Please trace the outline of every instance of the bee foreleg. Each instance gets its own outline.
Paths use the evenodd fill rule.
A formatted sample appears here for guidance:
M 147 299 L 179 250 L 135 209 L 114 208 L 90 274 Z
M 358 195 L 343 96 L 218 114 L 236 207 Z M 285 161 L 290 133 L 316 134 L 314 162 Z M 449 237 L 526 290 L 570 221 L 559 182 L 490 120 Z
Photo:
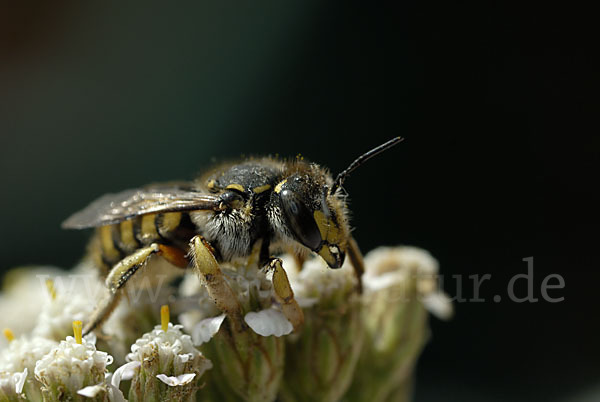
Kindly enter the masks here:
M 355 275 L 357 279 L 357 289 L 359 293 L 362 293 L 362 277 L 365 271 L 363 257 L 361 252 L 356 241 L 353 237 L 350 237 L 348 241 L 347 248 L 347 253 L 351 263 L 354 269 Z
M 283 313 L 293 326 L 295 331 L 297 331 L 304 321 L 304 317 L 303 312 L 294 297 L 294 294 L 289 282 L 287 274 L 282 265 L 282 260 L 278 258 L 274 258 L 270 261 L 267 269 L 272 271 L 273 273 L 272 279 L 273 287 L 277 302 L 280 303 Z
M 160 245 L 156 244 L 151 245 L 137 250 L 123 259 L 113 266 L 108 275 L 105 282 L 108 289 L 108 294 L 100 303 L 96 308 L 90 320 L 86 325 L 83 331 L 84 335 L 99 327 L 110 315 L 118 303 L 121 295 L 120 291 L 131 277 L 141 268 L 150 256 L 161 251 Z
M 246 327 L 243 320 L 242 313 L 242 309 L 237 297 L 225 279 L 214 256 L 211 245 L 201 236 L 196 236 L 191 240 L 190 251 L 194 267 L 205 286 L 209 295 L 219 309 L 225 313 L 232 321 L 232 324 L 240 330 Z

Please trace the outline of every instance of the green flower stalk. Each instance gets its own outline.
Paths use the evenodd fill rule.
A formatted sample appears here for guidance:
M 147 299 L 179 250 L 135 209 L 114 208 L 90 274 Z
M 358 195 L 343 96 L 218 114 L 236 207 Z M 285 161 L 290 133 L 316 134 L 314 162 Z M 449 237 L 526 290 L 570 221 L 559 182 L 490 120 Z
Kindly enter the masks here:
M 416 361 L 428 338 L 427 307 L 444 319 L 452 315 L 452 307 L 447 297 L 437 290 L 437 279 L 438 263 L 430 254 L 423 250 L 411 247 L 382 248 L 370 252 L 365 258 L 366 271 L 363 280 L 364 287 L 363 302 L 363 316 L 366 333 L 366 341 L 360 357 L 359 366 L 351 388 L 345 397 L 349 401 L 410 401 L 412 396 L 412 376 Z
M 131 362 L 140 362 L 139 366 L 135 368 L 129 393 L 129 402 L 144 401 L 157 402 L 170 400 L 177 401 L 193 401 L 197 392 L 201 385 L 200 377 L 213 365 L 193 346 L 191 336 L 181 333 L 182 326 L 170 324 L 163 313 L 163 322 L 161 326 L 157 326 L 150 332 L 145 334 L 131 346 L 131 353 L 127 355 L 127 360 Z
M 350 265 L 346 264 L 340 269 L 332 270 L 320 259 L 315 258 L 306 262 L 301 272 L 290 278 L 300 304 L 304 309 L 305 322 L 302 330 L 299 334 L 289 337 L 287 346 L 285 376 L 280 399 L 287 401 L 304 401 L 308 400 L 329 401 L 339 401 L 350 386 L 363 343 L 364 333 L 361 311 L 360 296 L 357 291 L 357 280 Z

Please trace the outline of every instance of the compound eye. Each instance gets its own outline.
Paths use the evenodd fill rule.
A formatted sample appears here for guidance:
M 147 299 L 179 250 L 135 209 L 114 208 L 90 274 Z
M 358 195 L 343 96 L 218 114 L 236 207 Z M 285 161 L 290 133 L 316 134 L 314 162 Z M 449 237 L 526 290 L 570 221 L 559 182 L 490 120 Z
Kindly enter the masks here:
M 311 212 L 293 191 L 287 189 L 280 192 L 281 203 L 291 229 L 299 241 L 301 243 L 312 250 L 316 250 L 320 248 L 322 240 L 320 232 Z

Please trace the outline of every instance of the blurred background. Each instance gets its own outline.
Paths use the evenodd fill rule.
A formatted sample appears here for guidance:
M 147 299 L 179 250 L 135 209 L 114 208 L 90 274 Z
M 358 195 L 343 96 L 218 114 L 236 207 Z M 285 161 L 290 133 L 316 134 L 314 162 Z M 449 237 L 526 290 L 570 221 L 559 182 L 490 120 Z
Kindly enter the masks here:
M 73 266 L 82 255 L 89 233 L 60 230 L 61 220 L 102 194 L 163 180 L 190 179 L 216 161 L 261 154 L 301 155 L 339 172 L 358 155 L 397 134 L 407 141 L 356 171 L 344 185 L 351 197 L 355 235 L 364 252 L 380 245 L 410 244 L 428 249 L 440 262 L 447 293 L 473 299 L 473 275 L 491 274 L 478 293 L 483 302 L 456 303 L 456 318 L 450 322 L 432 321 L 432 337 L 418 365 L 416 401 L 591 401 L 600 399 L 597 284 L 600 277 L 596 255 L 598 236 L 598 167 L 600 139 L 593 124 L 597 120 L 599 80 L 592 14 L 583 9 L 478 1 L 395 2 L 393 6 L 378 3 L 305 1 L 222 4 L 217 2 L 15 2 L 0 9 L 0 214 L 0 270 L 26 264 Z M 510 278 L 527 272 L 526 257 L 534 257 L 533 287 L 538 303 L 515 303 L 506 296 Z M 541 283 L 548 274 L 561 274 L 566 286 L 548 293 L 565 301 L 552 304 L 541 299 Z M 518 280 L 515 294 L 526 295 L 527 282 Z

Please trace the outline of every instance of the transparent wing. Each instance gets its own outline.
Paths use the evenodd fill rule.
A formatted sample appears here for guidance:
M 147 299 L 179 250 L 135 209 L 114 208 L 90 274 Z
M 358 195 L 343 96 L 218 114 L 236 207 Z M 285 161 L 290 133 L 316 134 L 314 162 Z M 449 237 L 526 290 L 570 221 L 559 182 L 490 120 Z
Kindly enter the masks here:
M 80 229 L 114 224 L 141 215 L 156 213 L 199 210 L 219 210 L 220 199 L 216 196 L 187 189 L 172 184 L 163 186 L 157 185 L 146 188 L 126 190 L 122 192 L 113 194 L 106 194 L 95 201 L 82 210 L 74 214 L 62 223 L 62 227 L 68 229 Z

